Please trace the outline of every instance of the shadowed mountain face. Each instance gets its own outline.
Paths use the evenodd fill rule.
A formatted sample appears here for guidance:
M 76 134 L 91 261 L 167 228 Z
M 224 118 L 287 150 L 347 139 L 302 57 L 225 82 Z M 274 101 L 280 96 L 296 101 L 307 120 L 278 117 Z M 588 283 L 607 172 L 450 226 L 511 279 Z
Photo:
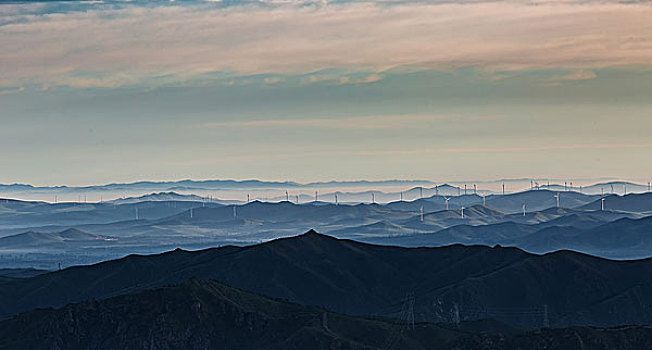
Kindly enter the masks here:
M 193 350 L 216 349 L 262 350 L 271 349 L 297 350 L 310 349 L 370 350 L 375 349 L 433 350 L 444 349 L 470 350 L 481 349 L 528 349 L 532 350 L 599 349 L 643 349 L 652 346 L 652 329 L 641 327 L 624 327 L 616 329 L 597 329 L 582 327 L 567 329 L 546 329 L 534 332 L 520 332 L 509 330 L 508 335 L 480 333 L 427 323 L 414 324 L 391 320 L 351 317 L 316 308 L 266 298 L 229 287 L 214 281 L 191 279 L 184 284 L 147 291 L 133 295 L 120 296 L 99 301 L 91 300 L 57 309 L 39 309 L 0 322 L 0 349 L 26 349 L 39 350 L 60 349 L 77 350 L 148 349 L 152 350 L 175 349 Z M 459 328 L 470 328 L 463 324 Z
M 257 349 L 380 349 L 389 344 L 398 349 L 446 349 L 446 344 L 466 333 L 429 324 L 420 325 L 410 334 L 400 334 L 403 327 L 396 323 L 345 316 L 319 309 L 270 299 L 237 290 L 212 281 L 193 279 L 181 285 L 148 291 L 139 294 L 69 305 L 61 309 L 42 309 L 26 313 L 12 319 L 0 322 L 0 349 L 7 349 L 104 349 Z
M 646 324 L 652 321 L 652 260 L 616 262 L 565 251 L 540 256 L 529 254 L 517 249 L 457 246 L 415 249 L 375 246 L 333 238 L 310 232 L 304 235 L 244 248 L 230 247 L 193 252 L 179 250 L 155 256 L 134 256 L 86 267 L 76 267 L 24 280 L 0 284 L 0 315 L 7 316 L 37 307 L 64 305 L 69 302 L 133 293 L 154 287 L 179 283 L 191 277 L 214 279 L 244 290 L 355 315 L 379 315 L 393 317 L 400 313 L 402 298 L 408 293 L 415 294 L 415 318 L 422 321 L 451 322 L 457 319 L 464 320 L 495 318 L 509 324 L 536 327 L 549 323 L 554 326 L 575 325 L 593 325 Z

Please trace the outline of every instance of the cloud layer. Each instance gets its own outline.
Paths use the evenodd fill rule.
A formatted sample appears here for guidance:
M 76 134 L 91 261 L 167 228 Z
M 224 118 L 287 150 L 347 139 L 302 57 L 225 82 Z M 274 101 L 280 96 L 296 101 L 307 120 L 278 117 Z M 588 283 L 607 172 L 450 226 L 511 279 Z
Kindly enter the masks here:
M 520 70 L 550 68 L 578 69 L 583 79 L 589 78 L 591 68 L 623 66 L 652 66 L 652 5 L 646 4 L 589 3 L 573 4 L 564 2 L 532 4 L 508 2 L 387 5 L 357 4 L 302 7 L 293 6 L 220 8 L 203 5 L 108 8 L 98 7 L 82 12 L 21 15 L 20 21 L 11 21 L 12 11 L 5 10 L 5 25 L 0 26 L 0 87 L 18 89 L 22 86 L 118 87 L 128 85 L 156 85 L 181 82 L 201 78 L 212 72 L 222 72 L 230 76 L 264 74 L 302 74 L 333 68 L 378 73 L 397 67 L 444 70 L 462 66 L 469 66 L 492 70 Z M 339 81 L 344 84 L 370 82 L 380 79 L 382 75 L 369 75 L 368 81 Z

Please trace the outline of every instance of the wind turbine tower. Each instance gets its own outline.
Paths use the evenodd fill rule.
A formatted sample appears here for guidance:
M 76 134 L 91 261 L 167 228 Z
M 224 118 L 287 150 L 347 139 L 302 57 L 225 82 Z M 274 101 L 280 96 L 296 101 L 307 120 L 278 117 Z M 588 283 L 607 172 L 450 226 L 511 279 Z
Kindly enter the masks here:
M 336 193 L 334 194 L 335 198 L 335 204 L 337 207 L 338 203 L 338 194 Z
M 376 203 L 375 202 L 375 195 L 372 191 L 371 195 L 372 199 L 372 204 Z
M 505 195 L 505 184 L 503 181 L 502 186 L 502 194 Z
M 474 189 L 474 194 L 478 195 L 477 194 L 477 185 L 475 184 L 473 185 Z
M 400 200 L 402 203 L 403 199 L 403 192 L 400 192 Z
M 467 186 L 468 185 L 464 184 L 464 194 L 466 197 L 467 193 Z
M 315 202 L 319 201 L 318 200 L 318 191 L 315 191 Z
M 289 196 L 288 191 L 285 191 L 286 197 L 286 201 L 289 202 Z
M 449 210 L 449 203 L 450 197 L 446 197 L 444 198 L 445 200 L 445 206 L 446 210 Z
M 601 199 L 601 211 L 604 211 L 605 209 L 605 199 L 603 196 Z
M 464 211 L 465 207 L 463 205 L 461 208 L 461 218 L 464 219 Z
M 522 208 L 523 210 L 523 216 L 526 217 L 526 204 L 523 204 Z
M 556 207 L 559 208 L 560 206 L 560 195 L 558 192 L 554 197 L 556 200 Z
M 250 201 L 250 194 L 247 194 L 247 203 L 251 202 Z

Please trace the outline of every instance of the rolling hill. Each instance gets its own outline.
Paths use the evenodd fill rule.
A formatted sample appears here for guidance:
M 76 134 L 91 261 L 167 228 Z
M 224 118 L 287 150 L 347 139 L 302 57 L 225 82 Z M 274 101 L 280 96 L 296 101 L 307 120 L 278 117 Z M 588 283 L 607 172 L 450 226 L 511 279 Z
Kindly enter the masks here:
M 371 245 L 329 237 L 311 231 L 303 235 L 247 247 L 227 247 L 191 252 L 179 250 L 153 256 L 134 256 L 89 266 L 80 266 L 0 285 L 0 317 L 5 317 L 37 307 L 62 306 L 66 303 L 133 293 L 152 288 L 181 282 L 190 277 L 213 279 L 252 292 L 275 298 L 282 298 L 303 304 L 317 306 L 352 315 L 373 315 L 393 317 L 400 313 L 402 299 L 407 292 L 415 295 L 415 318 L 420 321 L 450 322 L 456 313 L 461 320 L 494 318 L 509 324 L 532 327 L 541 326 L 546 318 L 554 326 L 579 325 L 608 326 L 633 323 L 644 324 L 652 322 L 652 260 L 617 262 L 566 251 L 542 255 L 529 254 L 514 248 L 463 246 L 411 249 Z

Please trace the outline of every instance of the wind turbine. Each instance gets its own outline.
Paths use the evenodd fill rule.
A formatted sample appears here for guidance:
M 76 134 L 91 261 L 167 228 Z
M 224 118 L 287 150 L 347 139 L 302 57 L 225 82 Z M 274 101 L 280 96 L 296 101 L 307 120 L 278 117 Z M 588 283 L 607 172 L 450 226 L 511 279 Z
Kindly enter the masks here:
M 193 208 L 190 208 L 190 219 L 194 218 L 193 217 Z
M 503 181 L 502 186 L 502 194 L 505 195 L 505 184 Z
M 315 191 L 315 202 L 319 201 L 318 200 L 318 191 Z
M 250 201 L 250 194 L 247 194 L 247 203 L 251 202 Z
M 475 184 L 473 185 L 474 189 L 474 194 L 477 194 L 477 185 Z
M 446 210 L 449 210 L 449 203 L 450 197 L 446 197 L 444 198 L 445 200 L 445 206 Z
M 604 211 L 605 209 L 605 199 L 603 196 L 601 199 L 601 211 Z
M 372 199 L 372 204 L 376 203 L 375 202 L 375 195 L 372 191 L 371 195 Z
M 466 197 L 467 193 L 467 186 L 468 185 L 464 184 L 464 194 Z
M 438 185 L 435 185 L 436 196 L 438 196 Z
M 286 197 L 286 201 L 289 202 L 289 196 L 288 191 L 285 191 Z
M 296 195 L 296 203 L 299 204 L 299 195 Z
M 338 205 L 338 194 L 336 193 L 334 194 L 335 198 L 335 204 Z
M 560 195 L 558 192 L 554 197 L 556 200 L 556 207 L 559 208 L 560 206 Z
M 526 217 L 526 204 L 523 204 L 522 206 L 523 212 L 523 216 Z
M 402 203 L 403 199 L 403 192 L 400 192 L 400 200 Z
M 465 207 L 463 205 L 461 208 L 461 218 L 464 219 L 464 211 Z

